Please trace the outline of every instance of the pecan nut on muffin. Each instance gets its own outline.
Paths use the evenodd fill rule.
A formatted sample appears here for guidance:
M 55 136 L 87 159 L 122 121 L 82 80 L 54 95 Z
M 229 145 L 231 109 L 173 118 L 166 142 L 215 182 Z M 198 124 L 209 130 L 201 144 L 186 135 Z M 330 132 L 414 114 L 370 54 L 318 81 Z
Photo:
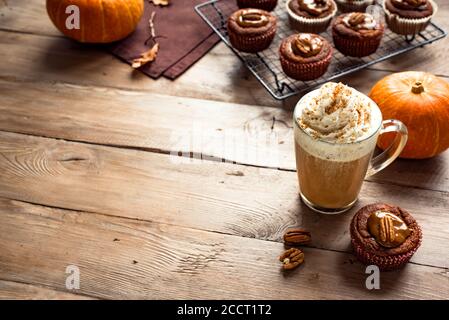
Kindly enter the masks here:
M 290 22 L 292 28 L 301 32 L 318 33 L 326 31 L 326 30 L 337 11 L 337 6 L 333 0 L 287 0 L 286 7 Z
M 403 35 L 414 35 L 424 30 L 428 25 L 432 17 L 436 14 L 438 7 L 434 1 L 430 0 L 383 0 L 383 10 L 384 8 L 386 22 L 389 28 L 395 33 Z
M 354 12 L 341 15 L 337 17 L 333 24 L 332 29 L 333 38 L 335 46 L 339 51 L 345 55 L 355 57 L 362 57 L 367 56 L 375 52 L 379 46 L 384 32 L 384 26 L 382 22 L 377 22 L 371 14 L 358 12 Z
M 227 27 L 230 41 L 234 48 L 240 51 L 251 53 L 255 53 L 266 49 L 271 43 L 275 35 L 277 26 L 275 17 L 266 11 L 258 9 L 240 9 L 232 14 L 229 18 Z
M 376 0 L 335 0 L 335 1 L 340 12 L 346 13 L 349 12 L 365 12 L 368 6 L 373 5 L 375 1 Z
M 304 81 L 316 79 L 325 73 L 330 63 L 333 51 L 332 47 L 328 41 L 319 35 L 306 33 L 302 33 L 289 36 L 282 41 L 280 48 L 280 60 L 283 71 L 291 78 Z
M 261 9 L 266 11 L 270 11 L 274 10 L 278 2 L 278 0 L 237 0 L 237 4 L 239 8 L 252 8 Z
M 351 241 L 357 258 L 363 263 L 369 265 L 377 265 L 381 271 L 385 271 L 397 269 L 405 265 L 410 259 L 422 243 L 422 234 L 421 229 L 410 213 L 399 207 L 380 203 L 365 206 L 358 211 L 353 218 L 350 227 Z

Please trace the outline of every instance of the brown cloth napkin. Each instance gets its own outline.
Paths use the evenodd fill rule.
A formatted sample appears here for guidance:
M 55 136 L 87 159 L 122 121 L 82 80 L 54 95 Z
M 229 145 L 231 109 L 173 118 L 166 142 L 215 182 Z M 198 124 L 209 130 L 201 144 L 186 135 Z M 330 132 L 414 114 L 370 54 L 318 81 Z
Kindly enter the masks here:
M 132 60 L 150 48 L 144 44 L 150 35 L 148 22 L 153 11 L 156 12 L 154 19 L 154 25 L 156 36 L 160 36 L 157 40 L 160 46 L 156 60 L 141 67 L 139 70 L 153 78 L 157 78 L 162 75 L 170 79 L 174 79 L 184 72 L 210 50 L 220 39 L 207 24 L 200 17 L 194 10 L 195 5 L 202 3 L 206 0 L 172 0 L 169 6 L 163 7 L 154 5 L 145 0 L 145 12 L 135 32 L 125 39 L 118 43 L 113 45 L 110 50 L 113 54 L 131 64 Z

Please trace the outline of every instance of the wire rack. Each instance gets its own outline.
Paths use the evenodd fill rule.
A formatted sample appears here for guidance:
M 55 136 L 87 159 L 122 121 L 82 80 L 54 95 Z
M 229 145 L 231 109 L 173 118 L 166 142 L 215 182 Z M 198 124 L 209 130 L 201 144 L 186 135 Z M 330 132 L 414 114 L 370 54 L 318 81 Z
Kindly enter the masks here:
M 295 32 L 290 27 L 285 6 L 287 0 L 280 0 L 274 13 L 278 19 L 278 27 L 275 39 L 268 49 L 256 54 L 250 54 L 237 51 L 230 44 L 226 25 L 229 16 L 238 9 L 235 0 L 212 0 L 194 7 L 196 11 L 234 52 L 275 99 L 281 100 L 307 91 L 326 82 L 362 69 L 382 61 L 446 37 L 446 32 L 432 22 L 423 32 L 411 37 L 406 37 L 395 34 L 386 28 L 381 45 L 375 53 L 367 57 L 361 58 L 354 58 L 346 56 L 334 49 L 332 61 L 326 73 L 321 77 L 312 81 L 299 81 L 292 79 L 285 75 L 281 68 L 278 56 L 278 49 L 282 40 Z M 332 43 L 332 36 L 329 30 L 321 35 Z

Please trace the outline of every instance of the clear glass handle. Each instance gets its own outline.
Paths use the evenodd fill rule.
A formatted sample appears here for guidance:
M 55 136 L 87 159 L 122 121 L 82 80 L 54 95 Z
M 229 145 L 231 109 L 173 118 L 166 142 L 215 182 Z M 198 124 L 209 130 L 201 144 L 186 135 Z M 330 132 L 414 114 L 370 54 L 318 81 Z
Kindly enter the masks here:
M 394 161 L 400 154 L 404 148 L 406 144 L 408 137 L 408 132 L 406 127 L 401 121 L 397 120 L 386 120 L 382 122 L 382 127 L 380 130 L 379 135 L 390 132 L 395 132 L 397 133 L 391 145 L 387 147 L 384 151 L 375 157 L 372 158 L 370 167 L 368 171 L 366 176 L 368 177 L 382 170 Z

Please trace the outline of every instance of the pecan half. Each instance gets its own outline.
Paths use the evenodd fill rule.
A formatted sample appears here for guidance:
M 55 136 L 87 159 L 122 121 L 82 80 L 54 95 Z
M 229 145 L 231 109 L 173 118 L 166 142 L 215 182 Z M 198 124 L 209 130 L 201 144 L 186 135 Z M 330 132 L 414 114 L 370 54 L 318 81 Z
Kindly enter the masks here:
M 410 230 L 405 222 L 401 218 L 392 213 L 384 211 L 377 211 L 372 213 L 367 220 L 369 233 L 375 238 L 376 242 L 385 247 L 389 248 L 396 247 L 402 244 L 410 234 Z
M 309 34 L 299 34 L 296 38 L 292 45 L 292 51 L 297 55 L 305 57 L 309 57 L 314 56 L 321 52 L 323 45 L 322 40 L 317 36 Z
M 301 0 L 300 2 L 299 0 L 300 9 L 308 12 L 313 15 L 319 15 L 324 12 L 328 10 L 331 6 L 331 4 L 329 0 L 317 0 L 311 1 Z
M 238 18 L 237 23 L 242 27 L 251 27 L 255 28 L 262 27 L 268 24 L 269 20 L 267 15 L 257 10 L 253 9 L 248 9 L 244 11 L 243 11 L 239 17 Z
M 292 228 L 294 229 L 290 229 L 283 235 L 284 243 L 287 245 L 293 246 L 302 245 L 310 243 L 311 239 L 311 233 L 301 228 Z
M 279 262 L 280 260 L 283 264 L 283 269 L 286 270 L 291 270 L 297 267 L 304 262 L 304 254 L 300 249 L 294 248 L 292 248 L 287 250 L 279 257 Z
M 395 232 L 392 218 L 389 216 L 385 216 L 380 219 L 379 233 L 380 239 L 380 240 L 385 243 L 389 242 L 393 242 L 395 238 Z
M 426 1 L 424 0 L 405 0 L 406 3 L 414 7 L 419 7 L 426 4 Z
M 357 26 L 363 23 L 364 23 L 365 19 L 365 15 L 364 13 L 356 12 L 357 13 L 352 13 L 349 18 L 349 24 L 352 26 Z

